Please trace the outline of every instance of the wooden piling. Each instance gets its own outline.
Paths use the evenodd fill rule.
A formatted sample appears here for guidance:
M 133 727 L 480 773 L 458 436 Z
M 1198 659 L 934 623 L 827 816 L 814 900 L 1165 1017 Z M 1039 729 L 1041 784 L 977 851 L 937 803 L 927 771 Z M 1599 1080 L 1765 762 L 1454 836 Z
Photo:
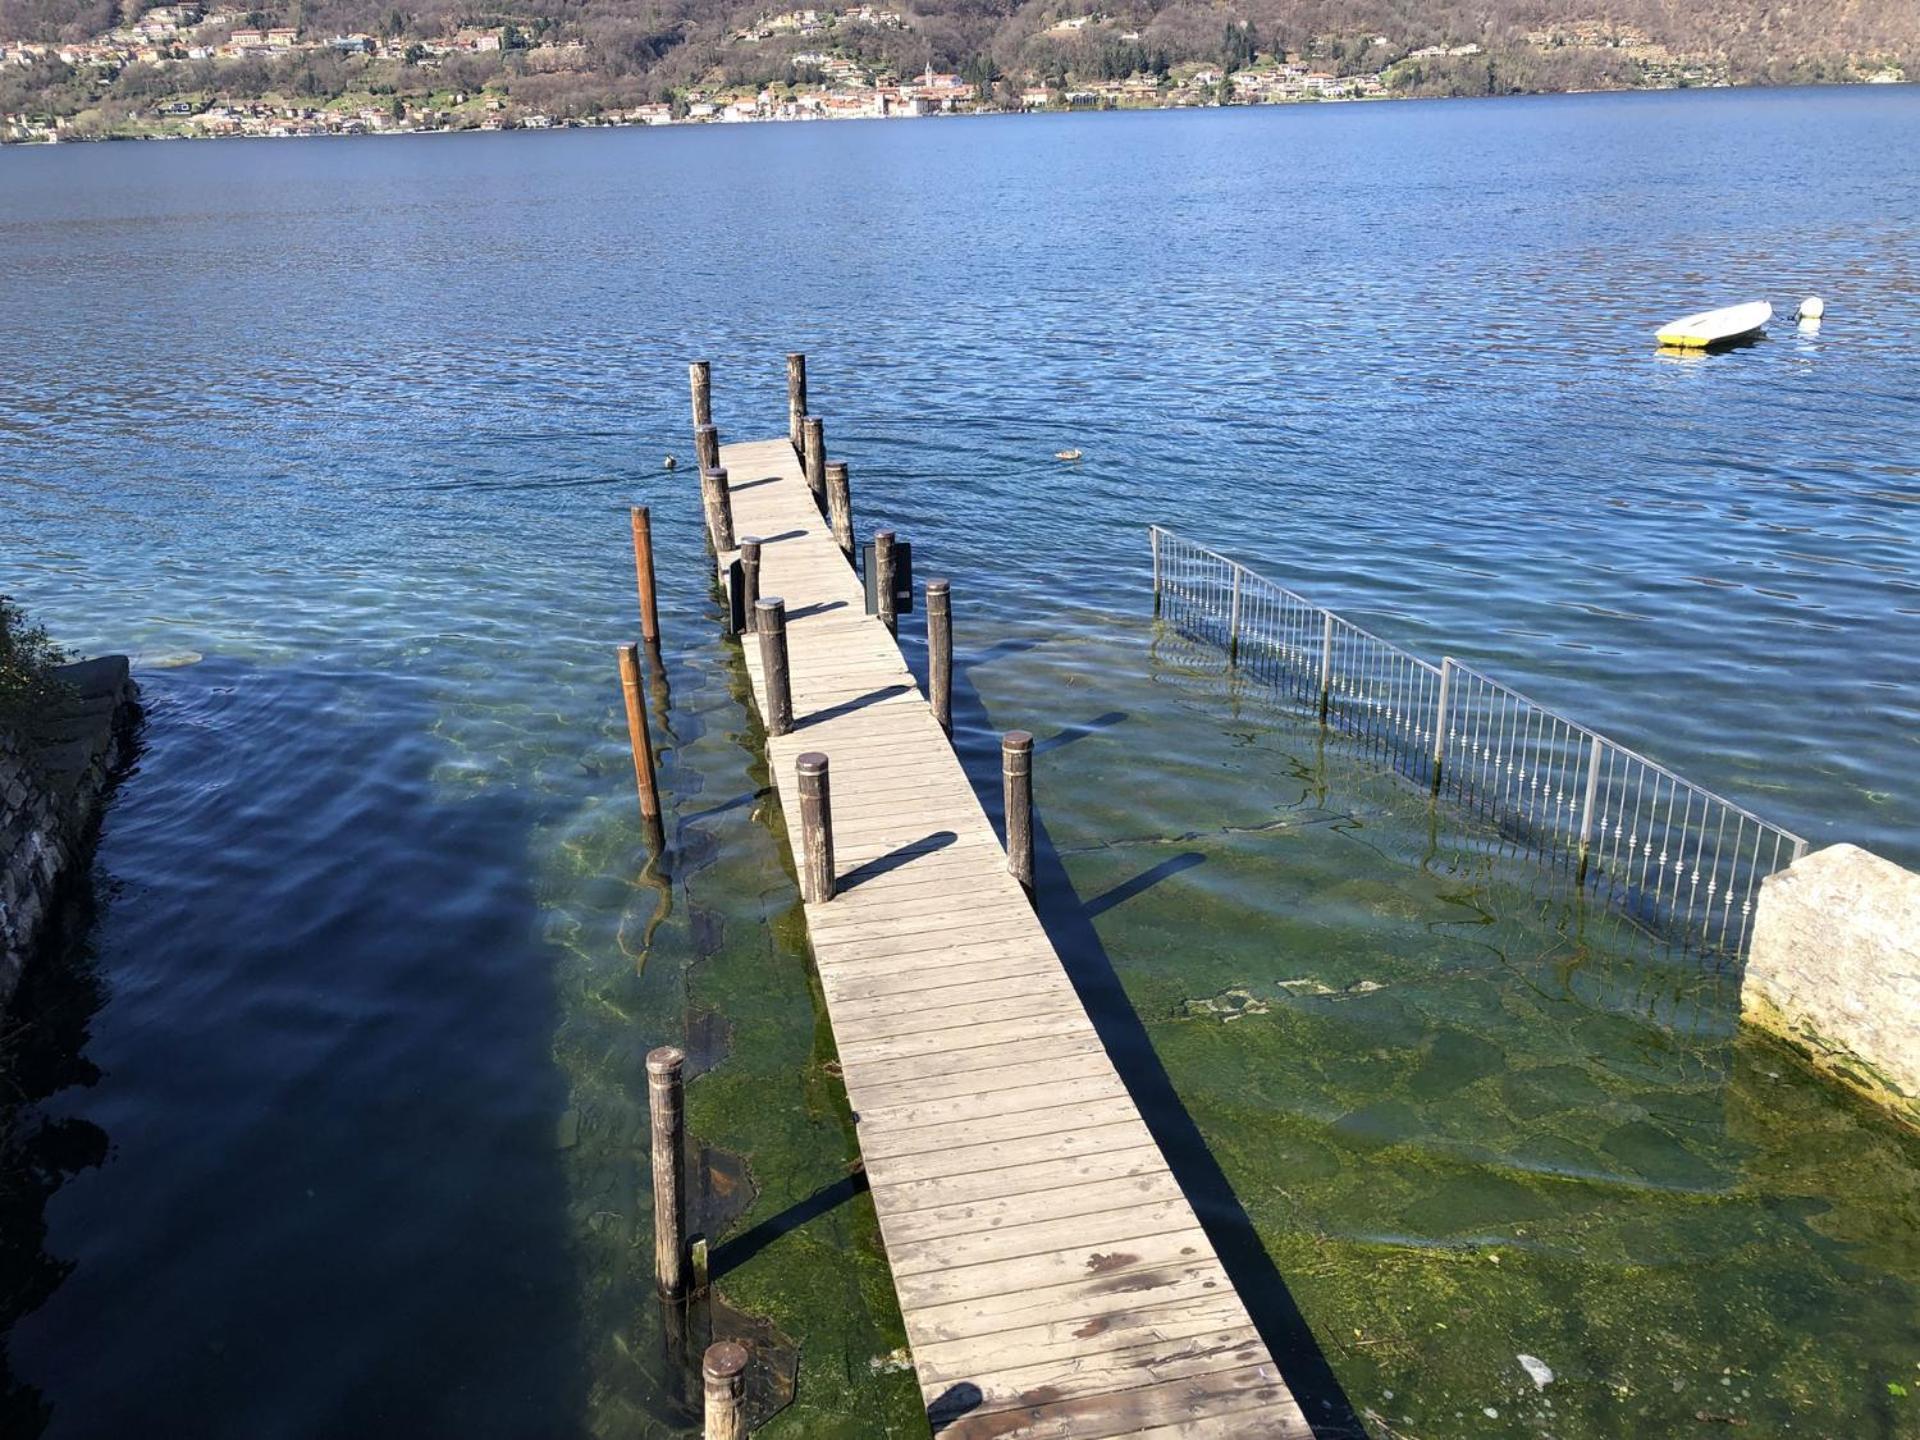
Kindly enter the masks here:
M 717 554 L 724 554 L 735 549 L 728 474 L 726 469 L 717 468 L 703 468 L 701 476 L 702 493 L 710 541 Z
M 897 616 L 894 590 L 895 578 L 895 531 L 884 529 L 876 532 L 874 543 L 875 589 L 878 616 L 890 633 L 897 635 Z
M 855 542 L 851 510 L 849 477 L 847 462 L 831 461 L 825 464 L 825 477 L 827 492 L 827 510 L 834 538 L 849 564 L 855 561 Z
M 950 604 L 950 582 L 944 579 L 928 580 L 926 594 L 929 671 L 929 699 L 934 716 L 950 739 L 952 734 L 951 701 L 952 659 L 952 634 Z
M 784 604 L 780 597 L 762 597 L 757 600 L 754 628 L 758 635 L 767 702 L 764 719 L 769 735 L 783 736 L 792 730 L 792 711 Z
M 701 472 L 711 469 L 720 468 L 719 453 L 719 441 L 716 427 L 709 423 L 696 426 L 695 435 L 696 463 Z
M 803 437 L 802 428 L 807 409 L 806 357 L 801 353 L 790 353 L 787 357 L 787 372 L 789 405 L 790 439 L 797 456 L 802 453 Z
M 704 1440 L 747 1440 L 748 1429 L 745 1411 L 745 1374 L 749 1358 L 745 1347 L 736 1342 L 724 1341 L 711 1345 L 705 1353 L 703 1367 L 704 1389 Z
M 802 446 L 802 459 L 805 476 L 821 514 L 828 514 L 828 497 L 825 470 L 824 421 L 818 416 L 806 416 L 803 423 Z
M 702 360 L 691 363 L 689 367 L 693 425 L 697 436 L 701 427 L 712 426 L 710 362 Z
M 1029 732 L 1015 730 L 1004 733 L 1002 744 L 1004 809 L 1009 870 L 1032 899 L 1034 892 L 1034 869 L 1031 774 L 1033 738 Z
M 687 1283 L 685 1221 L 686 1178 L 683 1163 L 684 1135 L 683 1050 L 672 1045 L 652 1049 L 647 1056 L 651 1140 L 656 1276 L 661 1294 L 676 1299 L 685 1293 Z
M 797 756 L 796 767 L 800 800 L 802 837 L 801 884 L 803 899 L 809 903 L 821 903 L 833 899 L 836 884 L 829 777 L 829 759 L 823 752 L 809 751 Z
M 644 690 L 641 677 L 638 644 L 619 646 L 618 659 L 641 811 L 649 821 L 658 821 L 660 814 L 654 755 L 649 729 Z
M 650 644 L 657 645 L 659 638 L 657 606 L 649 508 L 641 506 L 631 507 L 630 515 L 634 549 L 637 585 L 643 638 Z
M 762 541 L 757 537 L 741 537 L 739 549 L 742 574 L 742 602 L 745 630 L 751 633 L 756 627 L 755 608 L 759 595 Z

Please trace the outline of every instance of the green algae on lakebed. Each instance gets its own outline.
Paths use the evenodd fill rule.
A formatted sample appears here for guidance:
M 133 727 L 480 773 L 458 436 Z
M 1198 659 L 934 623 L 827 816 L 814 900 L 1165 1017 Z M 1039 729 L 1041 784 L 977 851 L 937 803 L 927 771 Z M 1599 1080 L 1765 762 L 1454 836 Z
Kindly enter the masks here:
M 1738 967 L 1665 949 L 1607 911 L 1576 903 L 1494 836 L 1476 833 L 1198 648 L 1116 616 L 1100 640 L 1050 638 L 967 671 L 995 724 L 1030 726 L 1040 737 L 1035 806 L 1133 1010 L 1355 1409 L 1376 1438 L 1766 1434 L 1920 1436 L 1920 1140 L 1821 1081 L 1783 1049 L 1738 1027 Z M 1062 699 L 1122 717 L 1090 728 Z

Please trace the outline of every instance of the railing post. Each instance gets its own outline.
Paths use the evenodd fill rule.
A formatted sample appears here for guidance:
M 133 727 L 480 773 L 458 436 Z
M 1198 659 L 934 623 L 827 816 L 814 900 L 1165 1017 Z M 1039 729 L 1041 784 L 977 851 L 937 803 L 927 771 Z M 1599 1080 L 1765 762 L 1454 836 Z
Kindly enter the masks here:
M 697 435 L 701 427 L 712 426 L 710 362 L 702 360 L 691 363 L 689 367 L 693 426 Z
M 790 429 L 790 440 L 797 456 L 802 453 L 803 437 L 803 421 L 808 409 L 807 396 L 806 357 L 801 353 L 790 353 L 787 357 L 787 371 Z
M 686 1249 L 684 1227 L 686 1185 L 683 1164 L 684 1137 L 683 1050 L 665 1045 L 648 1052 L 647 1063 L 650 1120 L 656 1275 L 660 1292 L 670 1298 L 679 1298 L 686 1290 Z
M 749 1356 L 744 1346 L 732 1341 L 722 1341 L 707 1347 L 703 1362 L 704 1404 L 704 1440 L 747 1440 L 748 1432 L 744 1403 L 746 1370 Z
M 1162 579 L 1161 534 L 1158 526 L 1150 526 L 1150 544 L 1152 560 L 1153 612 L 1156 617 L 1161 613 L 1162 603 Z
M 803 423 L 802 454 L 804 474 L 819 511 L 824 517 L 828 512 L 828 499 L 825 466 L 824 426 L 821 417 L 806 416 Z
M 720 468 L 703 468 L 701 475 L 702 492 L 710 541 L 717 555 L 723 555 L 735 549 L 735 541 L 731 511 L 728 471 Z
M 1238 663 L 1242 592 L 1242 572 L 1237 563 L 1234 567 L 1230 615 L 1228 657 L 1230 667 L 1237 667 Z
M 641 506 L 630 508 L 630 516 L 635 558 L 637 586 L 643 638 L 651 644 L 658 644 L 658 620 L 649 508 Z
M 1432 792 L 1438 794 L 1441 788 L 1444 763 L 1452 677 L 1455 663 L 1451 657 L 1443 657 L 1439 681 L 1432 752 Z
M 855 556 L 855 542 L 851 510 L 849 477 L 847 463 L 835 461 L 825 464 L 825 479 L 827 490 L 827 507 L 833 535 L 848 562 L 853 563 Z
M 1334 617 L 1329 610 L 1324 615 L 1319 702 L 1319 719 L 1323 726 L 1329 717 L 1332 671 Z
M 643 816 L 657 823 L 660 815 L 654 756 L 649 730 L 644 690 L 641 677 L 638 645 L 630 644 L 619 647 L 618 660 L 640 805 Z
M 829 760 L 825 753 L 810 751 L 800 755 L 796 761 L 800 799 L 802 839 L 801 885 L 803 900 L 809 903 L 823 903 L 833 898 L 836 884 L 829 776 Z
M 934 715 L 944 732 L 951 738 L 952 629 L 950 603 L 950 582 L 944 579 L 928 581 L 926 588 L 929 670 L 929 696 Z
M 707 470 L 720 468 L 719 441 L 716 427 L 710 423 L 697 426 L 695 432 L 696 464 L 703 473 Z
M 755 630 L 758 634 L 767 712 L 764 718 L 769 735 L 783 736 L 792 730 L 792 711 L 784 605 L 783 598 L 762 596 L 756 602 Z
M 888 528 L 875 532 L 874 553 L 876 600 L 878 617 L 890 632 L 897 635 L 897 615 L 894 591 L 895 575 L 895 533 Z
M 743 624 L 746 631 L 753 631 L 757 626 L 756 607 L 759 595 L 762 541 L 757 537 L 747 536 L 740 539 L 739 551 L 742 570 L 742 594 Z
M 1583 886 L 1587 875 L 1602 753 L 1601 736 L 1593 735 L 1590 746 L 1585 790 L 1580 823 L 1576 885 Z
M 1003 790 L 1009 869 L 1031 899 L 1034 893 L 1034 856 L 1033 852 L 1031 771 L 1033 738 L 1029 732 L 1015 730 L 1004 733 L 1002 742 Z

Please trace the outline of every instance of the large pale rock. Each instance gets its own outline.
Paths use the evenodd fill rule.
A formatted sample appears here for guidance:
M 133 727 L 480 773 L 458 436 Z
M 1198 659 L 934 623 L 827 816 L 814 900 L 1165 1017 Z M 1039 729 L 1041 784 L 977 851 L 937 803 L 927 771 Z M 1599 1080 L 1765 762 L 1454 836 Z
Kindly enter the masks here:
M 1905 1121 L 1920 1129 L 1920 875 L 1857 847 L 1842 844 L 1812 853 L 1763 882 L 1742 989 L 1742 1010 L 1747 1019 L 1788 1039 L 1809 1054 L 1819 1066 L 1888 1106 Z

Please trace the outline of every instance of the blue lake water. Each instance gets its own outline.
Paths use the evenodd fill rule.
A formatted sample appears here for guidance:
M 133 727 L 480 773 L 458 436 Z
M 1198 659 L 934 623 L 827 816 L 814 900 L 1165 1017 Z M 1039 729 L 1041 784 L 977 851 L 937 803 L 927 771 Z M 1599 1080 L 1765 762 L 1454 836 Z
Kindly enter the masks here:
M 93 920 L 40 1004 L 68 1018 L 9 1121 L 37 1184 L 36 1298 L 7 1336 L 8 1420 L 46 1434 L 681 1433 L 646 1296 L 641 1054 L 713 1011 L 733 1036 L 710 1093 L 759 1057 L 820 1045 L 790 922 L 791 888 L 754 798 L 751 725 L 711 616 L 689 467 L 685 361 L 710 357 L 724 435 L 775 434 L 784 424 L 783 353 L 807 350 L 831 451 L 852 463 L 856 516 L 912 539 L 919 572 L 954 577 L 969 765 L 989 780 L 997 728 L 1073 737 L 1038 784 L 1064 887 L 1131 896 L 1118 843 L 1297 818 L 1300 864 L 1276 875 L 1267 841 L 1190 841 L 1207 860 L 1099 913 L 1098 941 L 1283 1278 L 1352 1193 L 1254 1194 L 1273 1156 L 1311 1154 L 1393 1175 L 1340 1244 L 1526 1230 L 1538 1210 L 1495 1206 L 1517 1167 L 1741 1198 L 1739 1300 L 1672 1322 L 1697 1347 L 1793 1297 L 1777 1346 L 1826 1337 L 1863 1386 L 1822 1413 L 1835 1434 L 1914 1433 L 1884 1387 L 1920 1359 L 1920 1170 L 1911 1145 L 1802 1088 L 1775 1108 L 1834 1140 L 1833 1172 L 1886 1187 L 1861 1214 L 1765 1130 L 1772 1063 L 1734 1040 L 1724 977 L 1556 966 L 1563 923 L 1498 874 L 1438 874 L 1416 810 L 1348 763 L 1311 768 L 1312 743 L 1184 654 L 1157 652 L 1146 618 L 1147 522 L 1174 525 L 1429 658 L 1452 653 L 1804 835 L 1920 862 L 1920 90 L 1878 87 L 978 120 L 0 150 L 0 585 L 76 649 L 134 651 L 151 711 L 144 754 L 105 827 Z M 789 1434 L 866 1434 L 902 1404 L 883 1297 L 820 1298 L 862 1225 L 856 1206 L 759 1253 L 738 1284 L 804 1346 Z M 1513 1326 L 1475 1340 L 1513 1352 L 1550 1299 L 1596 1294 L 1568 1434 L 1620 1433 L 1638 1274 L 1713 1254 L 1698 1215 L 1636 1210 L 1613 1188 L 1605 1238 L 1569 1220 L 1537 1287 L 1452 1296 Z M 1245 1082 L 1308 954 L 1387 955 L 1452 977 L 1471 947 L 1504 963 L 1355 1037 L 1301 1011 L 1317 1042 L 1433 1050 L 1444 1024 L 1505 1056 L 1448 1077 L 1389 1060 L 1376 1094 L 1335 1057 Z M 655 884 L 634 822 L 610 649 L 634 627 L 624 506 L 655 509 L 674 734 L 662 771 L 677 821 L 672 879 Z M 1358 1410 L 1425 1384 L 1461 1399 L 1414 1415 L 1419 1435 L 1492 1435 L 1457 1358 L 1390 1346 L 1330 1361 Z M 796 1080 L 784 1129 L 705 1118 L 749 1159 L 762 1218 L 808 1164 L 837 1174 L 846 1128 Z M 1537 1116 L 1530 1061 L 1607 1123 L 1609 1145 L 1547 1161 L 1542 1131 L 1492 1132 L 1471 1097 L 1498 1089 L 1506 1116 Z M 1760 344 L 1713 357 L 1662 357 L 1651 332 L 1674 315 L 1756 297 L 1780 313 Z M 1366 1254 L 1293 1286 L 1316 1332 L 1339 1330 Z M 867 1315 L 828 1364 L 803 1345 L 809 1307 Z M 1469 1019 L 1516 974 L 1560 1009 Z M 748 1000 L 733 969 L 757 944 L 788 983 Z M 1167 948 L 1212 926 L 1227 940 L 1167 973 Z M 1243 989 L 1273 1014 L 1193 1029 Z M 1449 948 L 1461 906 L 1486 913 L 1475 945 Z M 1420 1124 L 1452 1138 L 1394 1169 Z M 1817 334 L 1790 320 L 1804 294 L 1828 300 Z M 1528 1025 L 1577 1038 L 1531 1058 Z M 1437 1153 L 1473 1170 L 1417 1183 Z

